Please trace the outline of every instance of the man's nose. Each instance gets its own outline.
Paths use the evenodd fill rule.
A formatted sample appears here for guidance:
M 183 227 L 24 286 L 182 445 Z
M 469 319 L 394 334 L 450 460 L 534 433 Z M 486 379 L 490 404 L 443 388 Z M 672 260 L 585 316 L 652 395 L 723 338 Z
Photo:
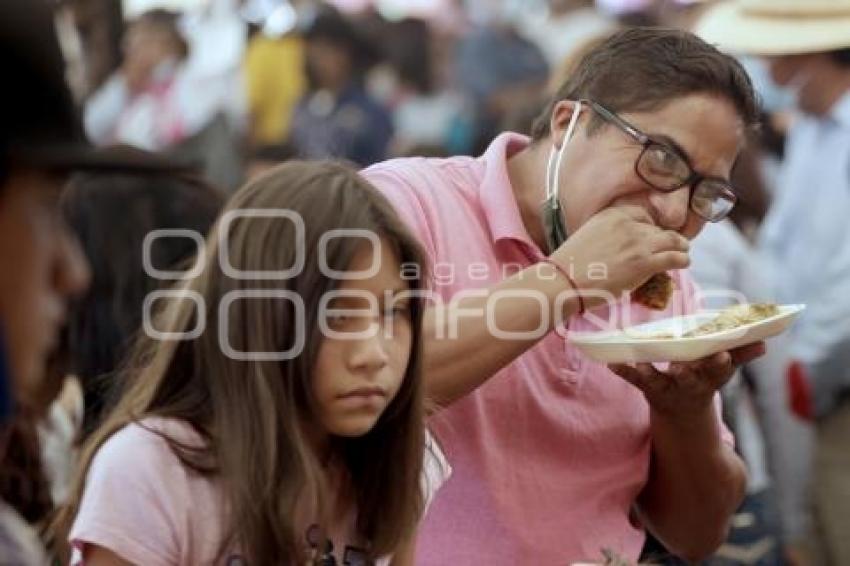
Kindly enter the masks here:
M 688 218 L 690 203 L 690 196 L 692 188 L 688 185 L 672 191 L 666 192 L 654 190 L 650 196 L 650 202 L 654 210 L 655 216 L 660 226 L 666 229 L 679 231 L 683 228 Z

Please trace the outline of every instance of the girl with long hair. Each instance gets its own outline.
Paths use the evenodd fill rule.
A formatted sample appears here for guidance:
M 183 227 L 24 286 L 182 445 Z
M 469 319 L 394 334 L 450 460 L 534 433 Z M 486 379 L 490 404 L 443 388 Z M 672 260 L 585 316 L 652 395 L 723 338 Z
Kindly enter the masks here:
M 409 564 L 415 530 L 427 501 L 448 473 L 448 465 L 425 429 L 420 344 L 425 278 L 422 252 L 383 197 L 353 171 L 341 165 L 293 162 L 275 169 L 246 185 L 232 198 L 207 239 L 206 248 L 185 280 L 152 320 L 125 369 L 128 382 L 116 406 L 83 447 L 79 474 L 68 502 L 54 520 L 56 541 L 69 540 L 72 563 L 93 566 L 109 564 L 180 565 L 213 564 Z

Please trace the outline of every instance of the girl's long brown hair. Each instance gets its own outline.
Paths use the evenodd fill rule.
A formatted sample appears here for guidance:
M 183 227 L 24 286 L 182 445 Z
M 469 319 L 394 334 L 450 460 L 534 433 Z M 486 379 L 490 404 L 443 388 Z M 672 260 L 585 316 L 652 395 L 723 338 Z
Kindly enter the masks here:
M 296 506 L 307 501 L 325 529 L 329 527 L 330 506 L 339 487 L 323 485 L 322 465 L 298 423 L 313 421 L 314 403 L 310 382 L 322 338 L 317 323 L 320 297 L 340 283 L 321 274 L 316 252 L 321 235 L 335 228 L 370 230 L 392 246 L 400 263 L 423 265 L 423 254 L 384 198 L 352 170 L 339 164 L 294 162 L 276 168 L 242 188 L 227 205 L 225 212 L 244 209 L 291 210 L 304 219 L 304 266 L 300 274 L 285 280 L 244 280 L 227 276 L 219 261 L 220 218 L 207 240 L 206 266 L 201 275 L 184 286 L 205 298 L 206 330 L 195 340 L 162 342 L 142 337 L 124 373 L 127 383 L 120 401 L 83 447 L 79 471 L 68 503 L 56 516 L 53 533 L 58 544 L 64 544 L 83 496 L 86 475 L 99 448 L 120 428 L 151 415 L 186 420 L 205 441 L 202 450 L 165 438 L 183 463 L 195 472 L 217 478 L 227 503 L 226 530 L 220 553 L 237 545 L 251 565 L 304 562 L 302 524 L 295 524 Z M 412 352 L 401 388 L 373 429 L 358 439 L 332 439 L 336 457 L 345 463 L 358 534 L 368 540 L 373 558 L 392 552 L 413 533 L 422 509 L 420 478 L 425 448 L 420 346 L 423 301 L 414 298 L 411 304 Z M 302 355 L 287 361 L 239 361 L 225 355 L 219 343 L 219 303 L 230 290 L 284 289 L 298 294 L 304 301 L 306 340 Z M 293 346 L 297 330 L 295 311 L 290 301 L 256 298 L 232 302 L 227 333 L 232 348 L 245 352 L 281 352 Z M 296 264 L 296 229 L 289 220 L 253 218 L 233 221 L 226 240 L 231 266 L 244 271 L 284 270 Z M 180 332 L 194 329 L 197 318 L 193 301 L 175 300 L 162 310 L 155 325 L 161 330 Z M 345 271 L 363 238 L 331 238 L 326 247 L 329 268 Z M 411 290 L 421 290 L 425 276 L 422 269 L 412 275 L 405 270 Z

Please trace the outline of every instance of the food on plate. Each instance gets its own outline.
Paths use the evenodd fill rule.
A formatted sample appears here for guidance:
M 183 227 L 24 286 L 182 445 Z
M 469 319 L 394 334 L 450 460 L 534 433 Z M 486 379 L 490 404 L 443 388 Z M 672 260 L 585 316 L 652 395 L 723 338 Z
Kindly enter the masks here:
M 663 272 L 654 275 L 642 285 L 632 292 L 631 296 L 633 301 L 654 310 L 665 310 L 674 290 L 674 282 L 672 278 L 669 274 Z
M 750 344 L 754 344 L 785 332 L 806 307 L 801 304 L 776 305 L 772 304 L 744 304 L 721 310 L 709 310 L 681 316 L 663 316 L 641 323 L 631 324 L 627 320 L 621 330 L 609 328 L 593 331 L 570 331 L 570 339 L 586 356 L 598 362 L 618 364 L 669 362 L 689 362 L 702 359 L 720 352 L 733 350 Z
M 644 340 L 670 340 L 682 338 L 694 338 L 732 329 L 777 315 L 780 311 L 778 306 L 774 304 L 758 303 L 754 304 L 740 304 L 724 309 L 709 320 L 686 332 L 682 329 L 677 332 L 663 331 L 649 332 L 630 329 L 624 329 L 628 337 Z
M 776 304 L 764 303 L 756 303 L 754 304 L 740 304 L 724 309 L 713 319 L 684 334 L 684 338 L 702 336 L 732 329 L 762 320 L 779 314 L 779 308 Z

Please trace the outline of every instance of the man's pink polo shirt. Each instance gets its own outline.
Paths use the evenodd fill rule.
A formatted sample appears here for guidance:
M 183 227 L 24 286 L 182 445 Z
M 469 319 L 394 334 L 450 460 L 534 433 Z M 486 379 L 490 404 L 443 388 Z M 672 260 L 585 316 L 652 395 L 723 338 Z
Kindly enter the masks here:
M 641 393 L 605 367 L 582 356 L 558 331 L 550 334 L 472 393 L 435 415 L 429 424 L 442 443 L 454 473 L 441 489 L 421 527 L 417 547 L 417 565 L 437 566 L 482 564 L 487 566 L 566 565 L 573 561 L 601 559 L 604 547 L 631 559 L 638 558 L 645 532 L 630 519 L 630 511 L 648 476 L 650 449 L 648 405 Z M 495 139 L 482 158 L 399 159 L 372 166 L 363 173 L 390 201 L 423 245 L 432 261 L 434 291 L 446 302 L 463 289 L 486 288 L 545 257 L 525 230 L 506 169 L 506 159 L 530 143 L 524 136 L 504 134 Z M 665 313 L 652 313 L 624 302 L 613 308 L 615 317 L 631 316 L 631 323 L 692 311 L 695 288 L 686 273 L 674 273 L 680 292 Z M 571 329 L 592 328 L 587 320 L 576 317 L 568 323 Z

